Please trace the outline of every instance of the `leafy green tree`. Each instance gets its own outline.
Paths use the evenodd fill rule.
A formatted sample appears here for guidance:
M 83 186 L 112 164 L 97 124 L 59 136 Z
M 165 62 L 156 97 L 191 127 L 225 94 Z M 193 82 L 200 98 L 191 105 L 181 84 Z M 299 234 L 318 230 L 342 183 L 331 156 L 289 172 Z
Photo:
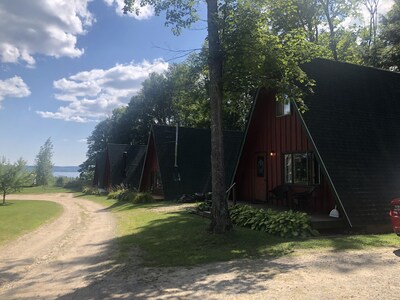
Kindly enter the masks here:
M 173 91 L 170 79 L 166 73 L 162 74 L 153 73 L 142 83 L 142 87 L 137 96 L 132 97 L 128 105 L 118 117 L 117 117 L 114 111 L 112 118 L 109 142 L 120 143 L 129 143 L 133 142 L 143 144 L 147 143 L 148 135 L 151 125 L 154 124 L 166 125 L 173 124 L 176 120 L 176 114 L 172 102 L 172 95 Z
M 110 126 L 110 119 L 105 119 L 97 124 L 91 134 L 87 139 L 87 143 L 88 149 L 86 153 L 86 160 L 79 166 L 80 178 L 87 180 L 93 180 L 94 171 L 96 163 L 96 159 L 101 152 L 105 151 L 107 143 L 107 140 L 109 136 Z
M 172 102 L 172 89 L 171 80 L 164 74 L 159 74 L 153 73 L 142 83 L 142 87 L 138 95 L 132 97 L 127 106 L 118 108 L 113 111 L 110 117 L 98 123 L 93 131 L 87 140 L 88 148 L 86 161 L 80 165 L 80 177 L 87 179 L 93 176 L 97 157 L 105 151 L 108 143 L 117 143 L 126 144 L 133 143 L 146 144 L 148 139 L 148 135 L 151 125 L 156 124 L 166 125 L 171 124 L 176 120 L 175 112 Z
M 345 25 L 343 24 L 351 18 L 355 18 L 360 17 L 358 10 L 362 1 L 375 1 L 373 0 L 265 0 L 264 2 L 267 8 L 268 22 L 274 34 L 278 36 L 292 32 L 303 32 L 307 41 L 315 43 L 329 50 L 330 54 L 328 58 L 332 58 L 336 60 L 357 63 L 361 62 L 361 51 L 358 40 L 359 31 L 358 27 Z
M 306 33 L 306 37 L 308 41 L 318 43 L 318 39 L 323 11 L 319 0 L 273 0 L 261 1 L 264 2 L 267 8 L 268 22 L 271 26 L 272 31 L 277 35 L 301 29 Z
M 52 164 L 53 150 L 53 145 L 49 137 L 44 144 L 40 148 L 39 152 L 36 157 L 35 162 L 36 185 L 48 186 L 50 182 L 53 177 L 52 172 L 53 162 Z
M 338 51 L 337 53 L 338 37 L 337 32 L 338 28 L 345 19 L 349 17 L 357 15 L 357 9 L 359 6 L 359 1 L 355 0 L 318 0 L 323 12 L 323 20 L 328 27 L 329 31 L 329 47 L 331 51 L 334 60 L 339 60 Z
M 177 119 L 182 126 L 202 128 L 210 128 L 210 108 L 209 99 L 207 91 L 208 80 L 207 71 L 208 73 L 207 58 L 207 51 L 204 47 L 201 52 L 191 55 L 182 63 L 171 65 L 166 75 L 170 79 L 172 91 L 172 103 Z
M 400 72 L 400 0 L 394 0 L 394 3 L 391 9 L 385 17 L 383 17 L 381 28 L 381 32 L 380 37 L 384 43 L 384 47 L 383 52 L 381 58 L 381 65 L 386 68 L 396 71 Z
M 364 31 L 364 38 L 365 60 L 368 65 L 374 66 L 378 66 L 378 52 L 379 48 L 378 37 L 377 32 L 378 34 L 378 10 L 379 0 L 364 0 L 364 5 L 368 11 L 369 15 L 368 27 Z
M 258 87 L 263 86 L 273 89 L 279 94 L 288 96 L 298 102 L 300 107 L 303 107 L 303 98 L 306 91 L 310 93 L 313 83 L 302 70 L 300 65 L 316 57 L 327 57 L 330 53 L 323 47 L 308 40 L 307 33 L 301 28 L 297 29 L 293 28 L 288 31 L 283 31 L 278 34 L 269 26 L 270 17 L 265 11 L 265 3 L 261 1 L 255 2 L 247 0 L 234 1 L 225 7 L 225 25 L 222 35 L 222 43 L 225 55 L 224 74 L 225 109 L 238 112 L 235 118 L 242 129 L 248 115 L 239 112 L 248 112 L 254 93 Z M 299 83 L 304 86 L 309 90 L 299 89 Z
M 23 159 L 19 159 L 16 163 L 12 164 L 3 157 L 0 160 L 0 190 L 2 194 L 3 198 L 3 204 L 5 204 L 6 196 L 11 193 L 18 191 L 25 185 L 29 182 L 30 176 L 26 169 L 26 163 Z

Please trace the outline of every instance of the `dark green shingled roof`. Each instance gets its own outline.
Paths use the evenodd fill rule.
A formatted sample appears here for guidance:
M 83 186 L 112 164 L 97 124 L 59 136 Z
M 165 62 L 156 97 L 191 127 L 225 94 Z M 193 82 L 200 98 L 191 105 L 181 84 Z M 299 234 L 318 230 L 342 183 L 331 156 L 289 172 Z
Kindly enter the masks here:
M 119 185 L 122 183 L 126 176 L 125 168 L 125 164 L 123 156 L 124 152 L 128 151 L 130 145 L 124 144 L 116 144 L 110 143 L 107 145 L 107 149 L 106 153 L 108 158 L 110 169 L 110 180 L 109 182 L 111 187 Z
M 139 187 L 140 179 L 144 161 L 145 154 L 146 152 L 147 146 L 143 145 L 131 145 L 128 150 L 127 153 L 125 168 L 126 173 L 126 177 L 123 182 L 128 186 L 132 188 L 138 189 Z
M 200 129 L 179 127 L 178 150 L 178 156 L 177 163 L 181 181 L 174 180 L 175 145 L 176 126 L 153 126 L 151 132 L 153 136 L 160 170 L 164 194 L 165 199 L 173 199 L 183 194 L 203 193 L 211 191 L 211 137 L 209 129 Z M 231 131 L 225 131 L 224 136 L 226 185 L 229 186 L 242 141 L 243 133 Z
M 400 194 L 400 74 L 382 70 L 326 60 L 319 59 L 303 66 L 303 70 L 312 78 L 316 80 L 315 93 L 304 100 L 310 110 L 301 115 L 308 130 L 325 169 L 352 225 L 356 227 L 362 227 L 389 224 L 388 212 L 389 208 L 389 201 Z
M 93 183 L 93 187 L 94 186 L 102 188 L 104 187 L 104 183 L 105 163 L 105 153 L 101 153 L 97 155 L 94 177 Z

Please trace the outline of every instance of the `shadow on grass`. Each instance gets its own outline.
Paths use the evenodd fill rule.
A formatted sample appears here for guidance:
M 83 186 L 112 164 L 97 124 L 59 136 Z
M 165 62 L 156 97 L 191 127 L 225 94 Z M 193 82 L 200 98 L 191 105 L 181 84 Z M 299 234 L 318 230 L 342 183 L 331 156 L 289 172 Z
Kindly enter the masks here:
M 2 207 L 14 205 L 16 203 L 6 201 L 5 203 L 0 203 L 0 207 L 1 207 L 4 206 Z
M 183 212 L 175 213 L 168 212 L 151 221 L 138 228 L 136 232 L 116 239 L 122 253 L 120 260 L 121 267 L 100 280 L 95 280 L 88 286 L 75 291 L 57 299 L 77 299 L 88 297 L 93 297 L 97 299 L 111 299 L 117 297 L 132 299 L 142 299 L 157 298 L 168 295 L 168 291 L 172 291 L 171 299 L 182 298 L 196 299 L 196 293 L 206 291 L 212 294 L 223 292 L 232 295 L 262 292 L 268 290 L 266 283 L 279 274 L 289 272 L 302 267 L 296 264 L 279 263 L 274 260 L 276 256 L 285 255 L 285 251 L 276 249 L 268 251 L 262 249 L 266 239 L 255 239 L 251 232 L 238 229 L 225 235 L 213 235 L 205 231 L 209 221 Z M 266 265 L 256 261 L 248 260 L 228 261 L 237 258 L 251 258 L 261 256 L 268 256 Z M 133 250 L 140 246 L 140 256 Z M 182 265 L 186 267 L 176 267 Z
M 302 243 L 307 248 L 331 248 L 335 251 L 354 250 L 362 250 L 367 248 L 382 247 L 398 247 L 400 241 L 396 239 L 393 234 L 383 234 L 379 235 L 367 234 L 360 234 L 356 235 L 343 235 L 331 236 L 325 237 L 323 236 L 300 243 L 300 247 Z M 314 242 L 314 245 L 309 245 L 307 244 Z
M 210 221 L 200 217 L 183 212 L 165 212 L 162 218 L 150 221 L 144 226 L 138 228 L 136 234 L 121 237 L 119 242 L 124 247 L 123 250 L 136 244 L 141 246 L 145 253 L 144 259 L 147 266 L 167 266 L 194 265 L 218 261 L 225 261 L 238 258 L 252 258 L 262 256 L 277 256 L 284 255 L 292 251 L 288 247 L 279 247 L 283 239 L 273 237 L 257 232 L 241 228 L 237 228 L 233 231 L 219 235 L 214 235 L 206 231 Z
M 273 237 L 263 233 L 240 228 L 223 235 L 213 235 L 206 232 L 209 220 L 182 212 L 164 212 L 154 216 L 144 215 L 143 225 L 135 228 L 135 232 L 116 239 L 120 247 L 120 269 L 105 276 L 100 280 L 95 280 L 88 285 L 58 299 L 79 299 L 83 298 L 108 299 L 116 298 L 137 299 L 161 298 L 174 299 L 201 299 L 204 295 L 225 294 L 228 298 L 267 292 L 273 288 L 273 279 L 278 275 L 295 271 L 307 267 L 290 260 L 276 260 L 277 257 L 288 254 L 302 242 L 316 243 L 320 239 L 300 240 L 290 240 Z M 354 260 L 343 259 L 334 265 L 318 262 L 317 269 L 332 269 L 336 272 L 345 274 L 361 268 L 371 268 L 391 263 L 371 256 L 367 253 L 362 256 L 356 256 Z M 357 249 L 356 244 L 359 240 L 339 241 L 335 236 L 329 245 L 341 249 Z M 138 256 L 137 247 L 140 247 L 141 256 Z M 140 216 L 131 215 L 132 219 Z M 328 252 L 326 256 L 333 255 Z

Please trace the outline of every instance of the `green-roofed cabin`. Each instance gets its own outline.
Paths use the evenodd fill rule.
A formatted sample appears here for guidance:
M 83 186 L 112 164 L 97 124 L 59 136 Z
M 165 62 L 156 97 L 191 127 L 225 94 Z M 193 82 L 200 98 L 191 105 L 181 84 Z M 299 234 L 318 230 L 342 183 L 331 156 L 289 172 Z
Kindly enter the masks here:
M 131 145 L 126 153 L 123 154 L 123 167 L 125 168 L 125 172 L 124 176 L 123 183 L 126 187 L 135 189 L 139 189 L 140 178 L 143 167 L 144 160 L 147 147 L 146 145 Z
M 105 153 L 101 153 L 97 155 L 94 173 L 93 184 L 94 187 L 104 188 L 103 184 L 105 169 Z
M 99 155 L 98 159 L 96 161 L 96 165 L 94 179 L 94 185 L 100 188 L 107 189 L 118 186 L 123 185 L 127 187 L 138 189 L 139 185 L 141 172 L 143 166 L 145 151 L 146 153 L 146 146 L 142 145 L 114 144 L 109 142 L 104 153 Z
M 312 214 L 328 216 L 336 205 L 344 224 L 349 228 L 373 232 L 390 231 L 390 221 L 388 215 L 390 200 L 400 195 L 400 79 L 400 74 L 392 72 L 322 59 L 317 59 L 301 67 L 315 82 L 314 93 L 309 95 L 304 99 L 308 109 L 305 113 L 300 113 L 295 103 L 291 100 L 286 103 L 277 102 L 274 92 L 264 88 L 260 89 L 255 99 L 234 177 L 237 199 L 244 201 L 255 201 L 281 207 L 307 211 Z
M 200 193 L 204 194 L 211 191 L 211 137 L 209 129 L 188 128 L 184 127 L 153 125 L 150 132 L 146 156 L 141 179 L 140 190 L 150 192 L 155 195 L 168 200 L 178 199 L 181 195 Z M 225 165 L 226 185 L 228 186 L 231 181 L 243 136 L 243 132 L 229 131 L 224 131 Z

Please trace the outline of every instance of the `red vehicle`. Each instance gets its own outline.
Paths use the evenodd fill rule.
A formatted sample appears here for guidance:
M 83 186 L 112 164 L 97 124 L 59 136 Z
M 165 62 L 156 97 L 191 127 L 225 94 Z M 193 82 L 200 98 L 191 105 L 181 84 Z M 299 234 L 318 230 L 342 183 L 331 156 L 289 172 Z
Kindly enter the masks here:
M 400 198 L 396 198 L 391 201 L 391 207 L 390 214 L 393 231 L 399 236 L 400 236 Z

